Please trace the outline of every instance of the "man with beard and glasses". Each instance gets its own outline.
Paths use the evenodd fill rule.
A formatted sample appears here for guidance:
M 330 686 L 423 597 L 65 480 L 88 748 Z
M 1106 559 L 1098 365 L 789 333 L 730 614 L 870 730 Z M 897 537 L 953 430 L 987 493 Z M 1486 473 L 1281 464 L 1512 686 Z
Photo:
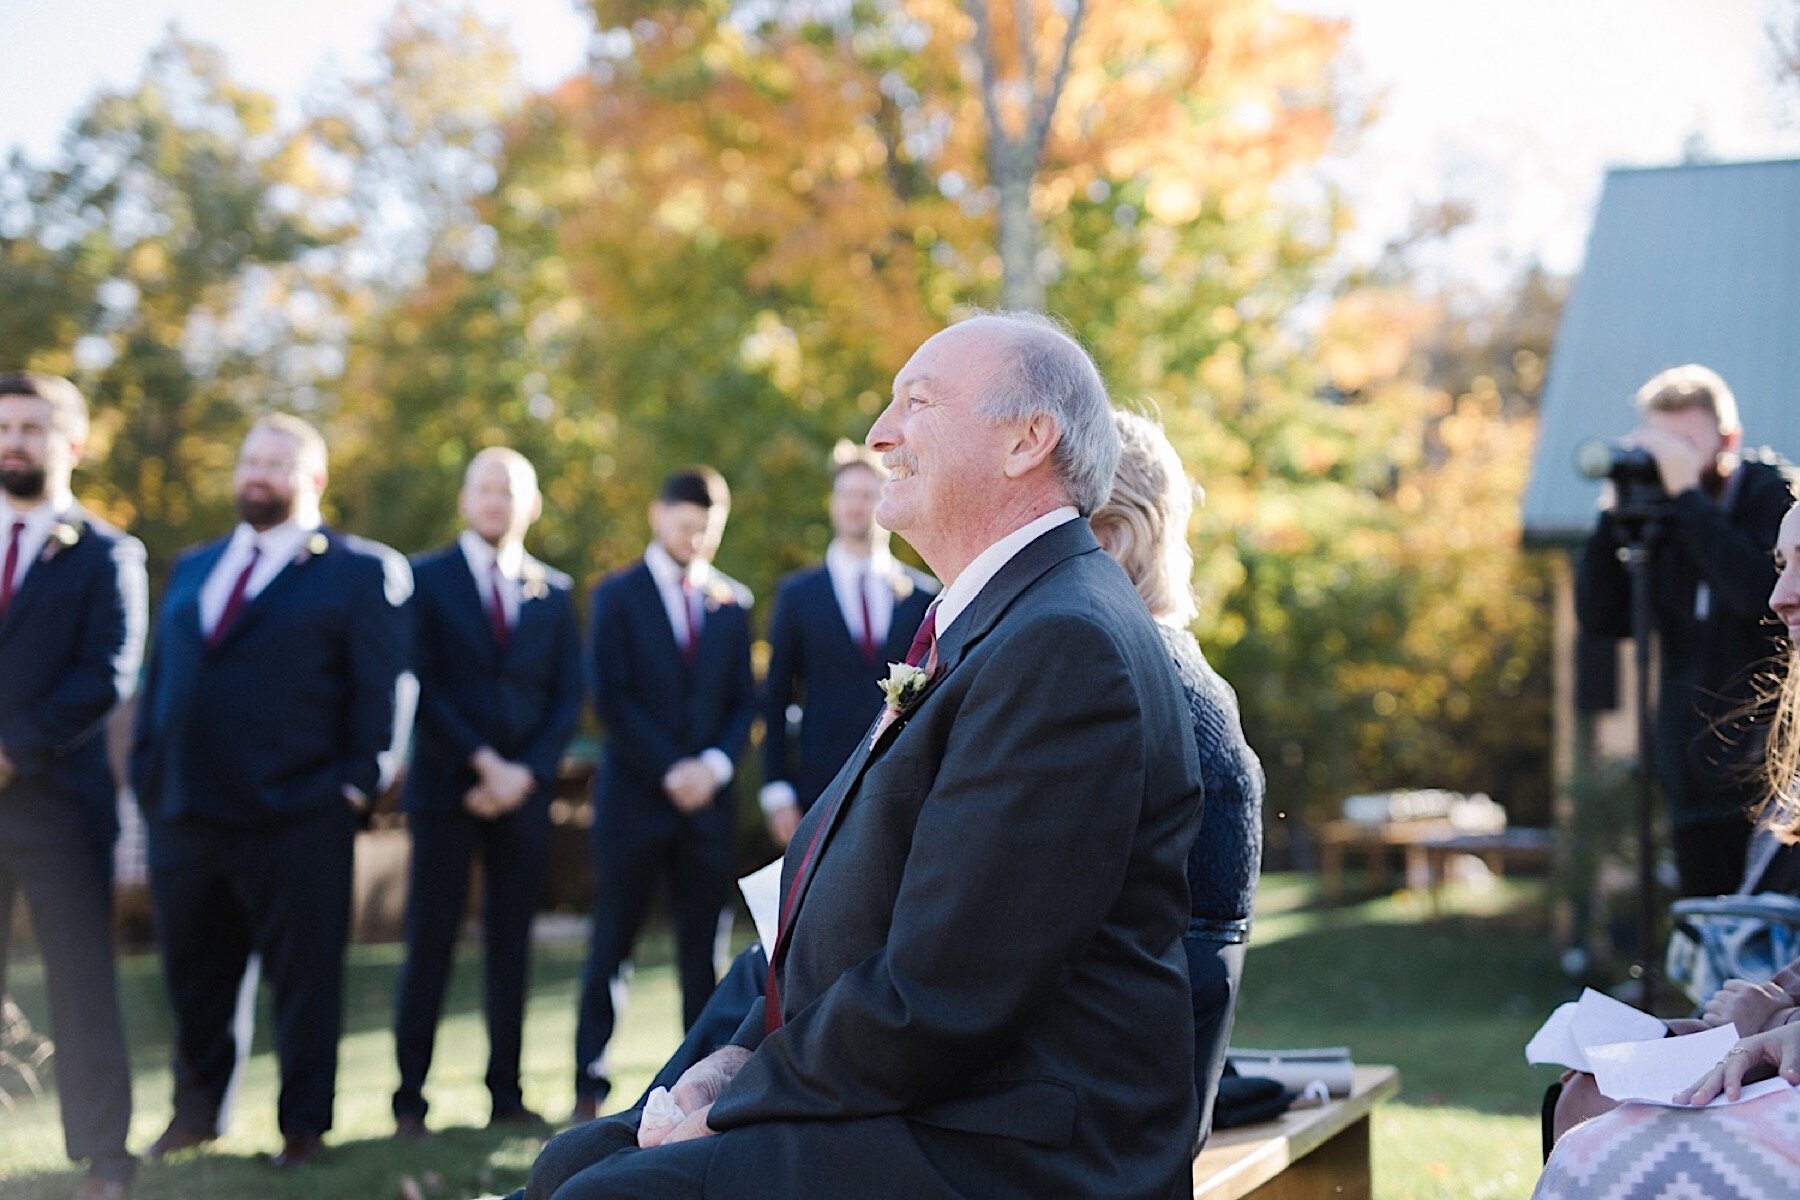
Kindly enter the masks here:
M 293 416 L 275 415 L 259 420 L 242 443 L 232 483 L 241 522 L 231 535 L 185 553 L 175 564 L 158 619 L 133 742 L 132 776 L 149 828 L 150 866 L 165 979 L 175 1017 L 174 1116 L 149 1153 L 156 1159 L 217 1137 L 221 1106 L 236 1063 L 232 1021 L 246 961 L 255 951 L 273 988 L 276 1044 L 281 1082 L 278 1117 L 285 1144 L 275 1164 L 289 1166 L 315 1158 L 332 1120 L 355 831 L 392 767 L 398 718 L 397 685 L 410 652 L 408 564 L 388 549 L 323 527 L 318 506 L 326 481 L 326 444 L 314 428 Z
M 1752 826 L 1747 812 L 1761 800 L 1756 765 L 1762 761 L 1762 737 L 1744 716 L 1758 710 L 1758 668 L 1775 658 L 1781 646 L 1767 601 L 1776 573 L 1768 551 L 1793 496 L 1793 471 L 1767 450 L 1744 452 L 1736 401 L 1723 380 L 1707 368 L 1691 364 L 1661 372 L 1642 386 L 1635 399 L 1641 423 L 1624 441 L 1651 454 L 1668 497 L 1651 565 L 1651 620 L 1659 645 L 1659 694 L 1656 709 L 1655 771 L 1668 807 L 1682 896 L 1725 894 L 1738 888 Z M 1614 639 L 1632 636 L 1630 576 L 1619 555 L 1627 530 L 1609 501 L 1582 553 L 1576 577 L 1576 611 L 1584 634 Z
M 4 990 L 6 938 L 14 893 L 24 894 L 44 963 L 66 1148 L 70 1158 L 90 1163 L 78 1200 L 123 1200 L 130 1192 L 135 1163 L 124 1147 L 131 1111 L 130 1078 L 116 984 L 112 934 L 112 847 L 118 832 L 116 783 L 105 751 L 106 716 L 133 689 L 141 659 L 146 617 L 145 553 L 139 542 L 89 515 L 70 491 L 71 472 L 82 456 L 88 433 L 87 402 L 71 383 L 55 376 L 21 373 L 0 376 L 0 838 L 0 991 Z

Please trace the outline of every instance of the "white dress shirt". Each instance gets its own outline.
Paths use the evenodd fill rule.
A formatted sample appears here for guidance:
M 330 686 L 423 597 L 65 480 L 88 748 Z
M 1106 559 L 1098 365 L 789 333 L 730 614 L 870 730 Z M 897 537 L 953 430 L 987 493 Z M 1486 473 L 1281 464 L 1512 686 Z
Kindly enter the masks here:
M 939 639 L 998 572 L 1025 547 L 1047 532 L 1079 517 L 1078 510 L 1073 506 L 1062 506 L 1043 515 L 994 543 L 980 554 L 943 590 L 936 604 L 935 633 Z
M 16 596 L 30 568 L 39 560 L 53 526 L 67 515 L 74 505 L 74 498 L 68 491 L 48 496 L 47 501 L 27 510 L 16 510 L 4 496 L 0 494 L 0 568 L 4 567 L 4 559 L 15 521 L 24 519 L 13 577 L 12 595 Z
M 318 530 L 318 521 L 290 520 L 259 533 L 241 522 L 234 531 L 228 545 L 201 588 L 199 602 L 202 631 L 210 635 L 219 622 L 236 581 L 257 548 L 261 553 L 245 587 L 244 600 L 248 602 L 257 596 L 300 555 L 308 538 Z
M 678 645 L 686 641 L 690 625 L 697 640 L 705 622 L 705 597 L 713 575 L 711 564 L 696 559 L 684 569 L 659 544 L 652 542 L 645 551 L 644 560 L 656 584 Z M 735 769 L 731 758 L 721 749 L 709 747 L 697 755 L 712 773 L 720 788 L 733 779 Z M 683 579 L 688 580 L 689 590 L 683 590 Z
M 522 598 L 521 578 L 525 557 L 522 544 L 510 542 L 496 548 L 470 529 L 459 535 L 459 545 L 473 577 L 485 612 L 488 608 L 494 585 L 494 573 L 497 565 L 499 574 L 498 585 L 502 607 L 508 627 L 516 629 Z
M 890 578 L 893 572 L 893 557 L 882 548 L 867 558 L 859 557 L 840 541 L 834 540 L 827 549 L 825 563 L 837 601 L 853 640 L 860 645 L 865 636 L 879 649 L 885 642 L 889 632 L 894 605 L 894 593 Z M 866 601 L 869 630 L 863 629 Z

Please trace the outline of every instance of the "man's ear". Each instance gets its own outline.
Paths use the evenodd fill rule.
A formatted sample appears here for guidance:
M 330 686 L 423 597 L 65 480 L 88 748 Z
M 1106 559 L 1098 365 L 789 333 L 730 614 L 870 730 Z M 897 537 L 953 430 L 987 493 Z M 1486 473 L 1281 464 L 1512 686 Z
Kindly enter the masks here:
M 1022 424 L 1017 426 L 1004 463 L 1004 473 L 1009 478 L 1021 478 L 1048 461 L 1060 441 L 1060 429 L 1054 417 L 1048 413 L 1040 412 L 1033 415 Z
M 1740 427 L 1722 435 L 1722 453 L 1736 455 L 1741 448 L 1743 439 L 1743 431 Z

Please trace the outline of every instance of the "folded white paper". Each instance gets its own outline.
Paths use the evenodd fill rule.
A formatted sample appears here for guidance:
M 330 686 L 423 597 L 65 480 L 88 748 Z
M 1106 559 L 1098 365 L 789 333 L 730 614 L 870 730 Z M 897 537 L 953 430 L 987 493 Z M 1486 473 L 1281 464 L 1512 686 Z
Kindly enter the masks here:
M 773 954 L 779 921 L 781 858 L 777 858 L 766 866 L 740 879 L 738 885 L 748 907 L 761 942 L 766 952 Z
M 1638 1041 L 1588 1047 L 1598 1090 L 1611 1099 L 1677 1107 L 1670 1097 L 1698 1080 L 1719 1063 L 1739 1040 L 1735 1027 L 1726 1024 L 1700 1033 L 1652 1041 Z M 1707 1107 L 1719 1107 L 1751 1100 L 1792 1086 L 1777 1078 L 1743 1086 L 1737 1102 L 1721 1094 Z
M 1593 989 L 1585 989 L 1578 1000 L 1560 1005 L 1527 1044 L 1526 1056 L 1529 1063 L 1561 1065 L 1585 1072 L 1594 1071 L 1587 1051 L 1594 1046 L 1664 1039 L 1666 1029 L 1661 1021 Z

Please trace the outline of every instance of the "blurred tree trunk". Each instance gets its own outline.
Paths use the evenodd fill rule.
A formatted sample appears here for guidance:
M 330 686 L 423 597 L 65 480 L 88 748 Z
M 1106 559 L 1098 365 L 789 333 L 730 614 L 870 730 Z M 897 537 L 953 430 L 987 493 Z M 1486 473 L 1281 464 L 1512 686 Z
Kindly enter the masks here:
M 997 249 L 1002 265 L 1001 302 L 1007 308 L 1041 311 L 1045 303 L 1045 285 L 1038 268 L 1040 242 L 1038 219 L 1031 207 L 1031 188 L 1044 159 L 1044 144 L 1067 80 L 1072 53 L 1082 27 L 1086 0 L 1070 0 L 1064 29 L 1057 45 L 1054 67 L 1048 76 L 1041 74 L 1031 0 L 1010 0 L 1009 23 L 1015 36 L 1016 60 L 1009 63 L 997 41 L 992 12 L 986 0 L 964 0 L 964 7 L 975 28 L 973 44 L 986 131 L 985 159 L 990 182 L 997 196 Z

